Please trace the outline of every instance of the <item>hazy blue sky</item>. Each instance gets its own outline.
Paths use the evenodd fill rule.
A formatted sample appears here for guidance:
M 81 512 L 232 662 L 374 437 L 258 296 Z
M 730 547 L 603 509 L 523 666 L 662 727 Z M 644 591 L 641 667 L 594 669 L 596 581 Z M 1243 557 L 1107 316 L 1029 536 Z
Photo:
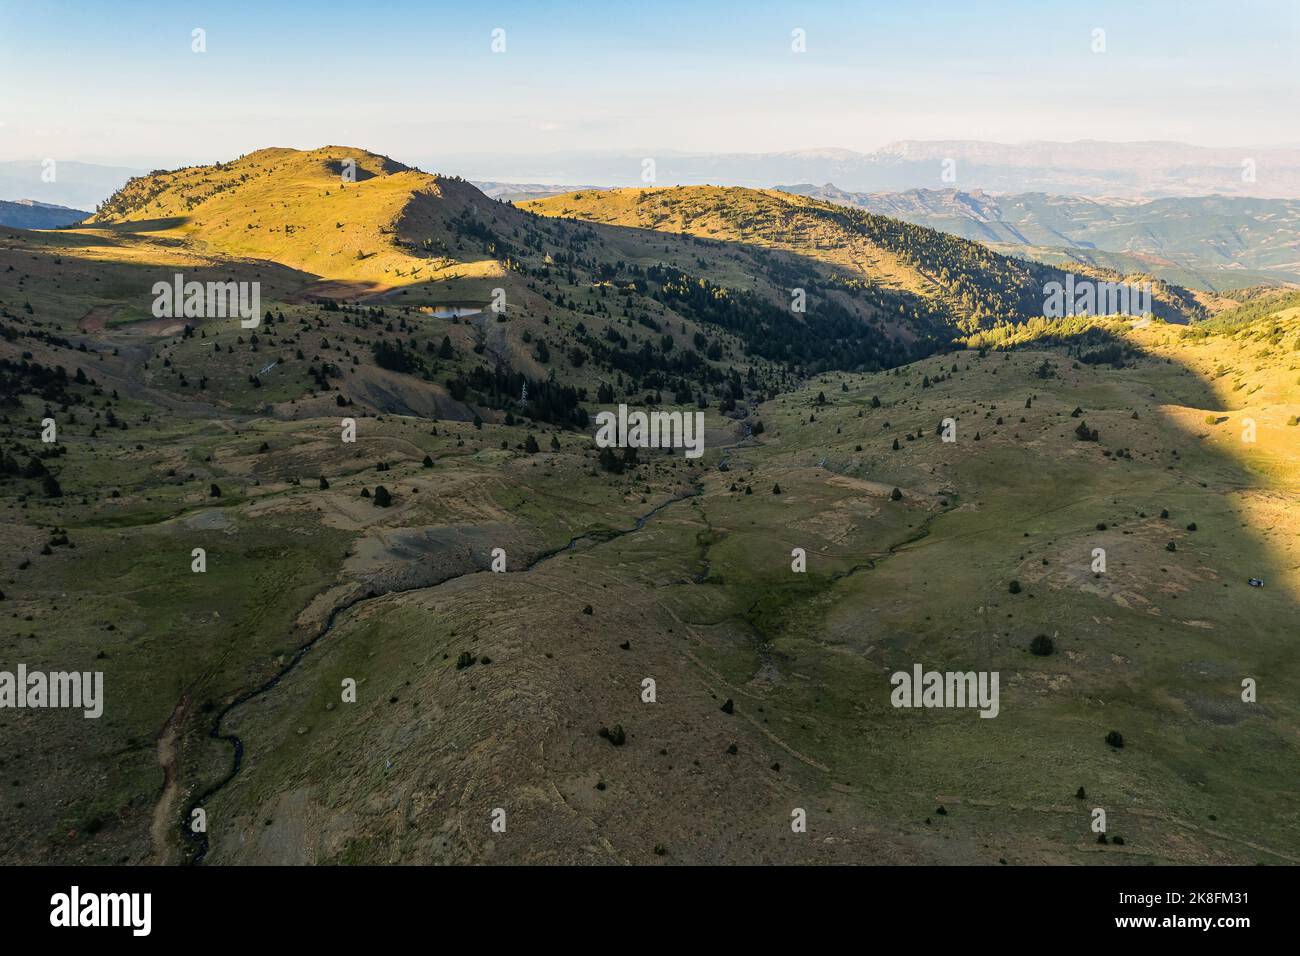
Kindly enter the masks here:
M 306 147 L 342 142 L 413 160 L 453 152 L 539 152 L 578 149 L 777 151 L 829 146 L 868 150 L 896 139 L 1171 139 L 1219 147 L 1299 142 L 1300 73 L 1294 65 L 1300 34 L 1299 0 L 1218 2 L 1038 0 L 1034 2 L 695 2 L 507 3 L 330 2 L 294 3 L 77 2 L 0 0 L 0 159 L 49 157 L 150 167 L 224 159 L 267 145 Z M 206 30 L 207 53 L 191 52 L 191 30 Z M 791 52 L 791 30 L 806 30 L 807 53 Z M 506 53 L 490 50 L 492 29 L 505 29 Z M 1106 53 L 1092 53 L 1093 29 L 1105 29 Z

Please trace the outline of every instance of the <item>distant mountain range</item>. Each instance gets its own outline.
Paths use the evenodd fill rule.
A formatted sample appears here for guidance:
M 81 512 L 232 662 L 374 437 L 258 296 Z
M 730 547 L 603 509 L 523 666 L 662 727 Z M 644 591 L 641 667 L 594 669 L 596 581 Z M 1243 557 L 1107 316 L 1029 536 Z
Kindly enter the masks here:
M 765 153 L 693 153 L 653 149 L 538 154 L 446 153 L 421 157 L 417 164 L 422 170 L 472 179 L 494 198 L 525 199 L 579 189 L 655 185 L 732 185 L 767 188 L 786 183 L 832 183 L 850 192 L 902 192 L 914 189 L 957 189 L 965 192 L 1028 193 L 1135 199 L 1216 195 L 1300 199 L 1300 146 L 1210 148 L 1170 142 L 1113 143 L 1094 141 L 1005 144 L 970 140 L 930 141 L 907 140 L 866 153 L 834 148 Z M 29 199 L 90 210 L 143 170 L 59 160 L 54 182 L 45 182 L 41 160 L 0 162 L 0 199 Z
M 648 149 L 604 153 L 576 152 L 529 155 L 486 153 L 446 154 L 421 160 L 421 167 L 491 181 L 557 184 L 596 183 L 607 186 L 645 186 L 646 159 L 653 160 L 653 182 L 664 185 L 712 184 L 769 187 L 782 183 L 834 183 L 846 190 L 862 192 L 950 188 L 1005 193 L 1039 192 L 1097 197 L 1126 198 L 1220 195 L 1300 199 L 1300 149 L 1292 147 L 1209 148 L 1170 142 L 1109 143 L 1097 141 L 1005 143 L 955 141 L 900 141 L 866 154 L 844 149 L 821 149 L 771 153 L 696 154 Z
M 89 212 L 52 204 L 37 202 L 33 200 L 18 200 L 13 202 L 0 200 L 0 225 L 23 229 L 50 229 L 79 222 L 89 216 Z
M 802 184 L 778 187 L 784 191 L 866 210 L 986 243 L 996 249 L 1059 265 L 1072 260 L 1128 273 L 1146 271 L 1180 285 L 1218 290 L 1237 288 L 1267 282 L 1300 282 L 1300 200 L 1213 196 L 1157 199 L 1148 201 L 1094 199 L 1034 193 L 995 196 L 981 190 L 917 189 L 894 193 L 857 193 L 829 184 L 821 186 Z
M 1185 287 L 1219 291 L 1265 283 L 1300 282 L 1300 147 L 1210 148 L 1165 142 L 1127 143 L 1098 142 L 1001 144 L 977 141 L 901 141 L 869 153 L 834 148 L 771 153 L 694 154 L 660 151 L 576 152 L 539 155 L 451 154 L 421 160 L 419 168 L 470 179 L 490 198 L 522 202 L 568 192 L 632 186 L 710 184 L 776 188 L 901 219 L 989 244 L 998 251 L 1061 266 L 1083 264 L 1128 274 L 1145 272 Z M 140 170 L 60 160 L 53 182 L 44 182 L 42 162 L 0 162 L 0 197 L 92 210 Z M 0 222 L 61 225 L 60 217 L 36 218 L 30 205 Z
M 0 200 L 30 200 L 79 209 L 91 209 L 125 184 L 130 177 L 143 175 L 147 170 L 55 159 L 52 166 L 43 160 L 0 161 Z
M 489 181 L 472 181 L 472 184 L 490 198 L 511 202 L 532 200 L 576 191 L 593 190 L 602 188 L 588 185 L 551 185 L 531 183 L 509 183 Z

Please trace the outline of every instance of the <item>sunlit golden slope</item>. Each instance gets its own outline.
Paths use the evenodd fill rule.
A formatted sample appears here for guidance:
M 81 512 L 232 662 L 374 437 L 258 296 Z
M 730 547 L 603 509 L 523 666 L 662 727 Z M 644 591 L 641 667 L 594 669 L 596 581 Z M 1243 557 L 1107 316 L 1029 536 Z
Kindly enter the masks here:
M 893 288 L 928 294 L 941 292 L 934 282 L 900 259 L 898 252 L 880 241 L 850 229 L 832 206 L 777 191 L 726 187 L 700 186 L 578 192 L 520 203 L 521 207 L 548 216 L 567 216 L 593 222 L 686 234 L 729 242 L 741 242 L 771 248 L 815 254 L 817 258 L 840 263 Z
M 270 260 L 329 279 L 358 281 L 380 289 L 450 276 L 496 275 L 501 270 L 493 260 L 460 261 L 446 242 L 424 244 L 407 227 L 420 222 L 426 235 L 476 205 L 488 208 L 496 205 L 464 181 L 424 173 L 363 150 L 345 147 L 327 147 L 306 152 L 280 148 L 263 149 L 228 163 L 161 172 L 134 179 L 103 205 L 87 226 L 139 233 L 162 239 L 182 239 L 196 249 L 230 257 Z M 346 178 L 355 163 L 355 182 Z
M 521 208 L 546 216 L 572 217 L 583 221 L 671 233 L 785 252 L 806 268 L 823 265 L 841 273 L 846 280 L 915 296 L 944 306 L 960 319 L 958 325 L 968 330 L 1003 321 L 1018 322 L 1041 313 L 1045 282 L 1062 280 L 1061 270 L 1000 255 L 979 243 L 886 217 L 783 192 L 733 187 L 694 186 L 578 192 L 520 203 Z M 1153 292 L 1156 314 L 1179 322 L 1200 315 L 1200 305 L 1183 290 L 1156 282 Z

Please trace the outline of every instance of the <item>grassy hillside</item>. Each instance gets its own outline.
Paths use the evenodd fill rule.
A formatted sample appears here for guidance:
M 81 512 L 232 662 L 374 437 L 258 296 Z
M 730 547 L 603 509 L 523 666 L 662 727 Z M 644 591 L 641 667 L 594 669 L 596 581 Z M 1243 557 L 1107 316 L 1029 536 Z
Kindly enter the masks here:
M 1198 196 L 1147 200 L 1105 199 L 1038 193 L 991 195 L 978 191 L 916 189 L 898 193 L 849 193 L 834 186 L 805 185 L 782 187 L 791 193 L 857 208 L 987 243 L 996 250 L 1054 264 L 1072 261 L 1127 272 L 1150 272 L 1167 281 L 1206 290 L 1230 290 L 1267 282 L 1291 284 L 1300 280 L 1296 265 L 1300 242 L 1300 204 L 1293 199 L 1253 199 L 1240 196 Z
M 978 246 L 892 221 L 745 189 L 600 194 L 599 203 L 619 203 L 616 222 L 597 224 L 548 217 L 490 200 L 464 181 L 419 172 L 362 150 L 330 147 L 307 152 L 268 148 L 222 165 L 153 173 L 131 181 L 84 226 L 56 234 L 0 235 L 27 306 L 64 331 L 110 327 L 145 335 L 181 332 L 186 324 L 150 316 L 152 283 L 181 271 L 193 277 L 260 281 L 267 301 L 299 329 L 287 339 L 223 342 L 223 353 L 166 356 L 165 374 L 221 391 L 232 378 L 251 379 L 275 362 L 275 385 L 258 395 L 263 405 L 308 396 L 313 381 L 336 390 L 375 409 L 430 411 L 473 417 L 462 402 L 519 415 L 525 385 L 552 421 L 581 423 L 577 408 L 584 396 L 715 405 L 727 413 L 790 385 L 809 370 L 886 368 L 942 347 L 959 331 L 1023 320 L 1041 308 L 1042 282 L 1060 274 L 999 257 Z M 195 353 L 209 334 L 223 336 L 224 329 L 203 328 L 180 343 L 181 353 Z M 355 302 L 363 311 L 326 316 L 319 305 Z M 414 372 L 423 385 L 387 380 L 393 372 Z M 315 350 L 303 348 L 308 329 L 323 333 Z M 801 311 L 792 305 L 795 289 L 806 297 Z M 236 345 L 251 354 L 234 363 Z M 669 209 L 681 228 L 664 225 Z M 214 360 L 213 375 L 197 371 Z
M 756 439 L 719 441 L 690 498 L 669 506 L 639 530 L 503 575 L 480 574 L 378 601 L 338 622 L 335 639 L 277 688 L 278 702 L 252 704 L 230 722 L 251 746 L 248 767 L 213 805 L 238 821 L 210 850 L 220 862 L 642 862 L 1283 863 L 1300 861 L 1294 813 L 1280 772 L 1296 758 L 1289 628 L 1300 592 L 1300 557 L 1289 507 L 1300 462 L 1300 366 L 1296 352 L 1261 354 L 1259 342 L 1156 326 L 1141 330 L 1097 326 L 1132 354 L 1123 369 L 1074 362 L 1066 348 L 1025 343 L 1008 352 L 961 351 L 877 375 L 826 375 L 758 410 L 766 429 Z M 888 674 L 918 662 L 940 669 L 994 668 L 1003 676 L 1002 714 L 987 722 L 968 712 L 908 712 L 890 708 Z M 359 718 L 350 718 L 331 704 L 343 675 L 373 683 Z M 1261 364 L 1271 369 L 1265 388 L 1243 395 L 1212 370 Z M 1101 847 L 1087 826 L 1093 806 L 1108 809 L 1111 843 Z M 811 841 L 792 837 L 787 824 L 793 807 L 809 810 Z M 508 810 L 511 831 L 494 839 L 484 824 L 495 806 Z M 1244 676 L 1272 689 L 1253 706 L 1239 700 Z M 958 419 L 958 442 L 941 443 L 933 428 L 946 415 Z M 638 698 L 644 676 L 657 678 L 660 698 L 652 707 Z M 1260 424 L 1253 448 L 1237 440 L 1244 417 Z M 618 723 L 628 740 L 613 748 L 597 731 Z M 659 467 L 608 481 L 632 490 Z M 1101 433 L 1097 443 L 1075 438 L 1080 418 Z M 1053 638 L 1052 655 L 1029 653 L 1037 634 Z M 809 571 L 792 574 L 790 553 L 805 548 Z M 1105 574 L 1089 570 L 1097 546 L 1110 555 Z M 432 639 L 413 623 L 431 615 L 440 624 Z M 1286 343 L 1300 342 L 1300 324 L 1284 327 Z M 1106 745 L 1110 730 L 1124 735 L 1122 750 Z M 461 653 L 481 662 L 457 669 Z
M 978 190 L 918 189 L 895 193 L 858 193 L 807 184 L 785 187 L 790 192 L 858 208 L 990 244 L 1002 252 L 1057 264 L 1072 261 L 1128 272 L 1150 272 L 1167 281 L 1206 290 L 1231 290 L 1263 282 L 1300 283 L 1300 203 L 1294 200 L 1215 196 L 1163 198 L 1148 201 L 1112 200 L 1040 193 L 991 195 Z
M 1300 290 L 1272 289 L 1261 289 L 1247 290 L 1234 307 L 1221 311 L 1205 324 L 1207 329 L 1222 330 L 1231 330 L 1243 325 L 1259 322 L 1267 328 L 1269 319 L 1292 319 L 1300 315 Z
M 942 323 L 967 332 L 1001 323 L 1020 323 L 1042 314 L 1045 283 L 1063 280 L 1060 269 L 999 255 L 979 243 L 871 213 L 778 191 L 707 187 L 674 187 L 657 189 L 589 191 L 524 202 L 522 208 L 548 215 L 572 217 L 584 221 L 676 233 L 784 252 L 795 265 L 785 281 L 795 284 L 821 274 L 855 292 L 876 289 L 929 302 Z M 1177 322 L 1201 315 L 1201 309 L 1184 291 L 1156 285 L 1156 314 Z
M 0 229 L 0 604 L 12 625 L 0 638 L 7 662 L 105 672 L 107 708 L 98 722 L 65 711 L 13 712 L 0 730 L 8 796 L 0 806 L 0 860 L 13 862 L 569 862 L 1300 862 L 1287 775 L 1296 758 L 1289 632 L 1300 592 L 1293 510 L 1300 455 L 1300 321 L 1280 300 L 1228 324 L 1066 320 L 976 311 L 1029 293 L 1035 269 L 959 240 L 761 191 L 661 190 L 556 198 L 541 210 L 493 203 L 470 186 L 355 150 L 261 151 L 233 163 L 133 180 L 89 225 L 49 233 Z M 621 402 L 704 413 L 706 456 L 643 452 L 610 461 L 592 443 L 591 414 Z M 1002 715 L 894 710 L 887 675 L 912 664 L 1001 671 Z M 151 285 L 174 274 L 262 282 L 262 324 L 153 318 Z M 1105 806 L 1125 844 L 1100 847 L 1086 828 L 1092 805 Z M 191 808 L 209 817 L 206 838 L 183 834 Z M 793 808 L 809 811 L 808 838 L 789 831 Z M 1241 678 L 1258 679 L 1259 704 L 1240 702 Z M 1093 547 L 1111 555 L 1104 576 L 1089 570 Z M 1028 652 L 1037 634 L 1054 638 L 1052 656 Z M 808 291 L 807 313 L 789 310 L 794 287 Z M 956 420 L 955 444 L 935 435 L 944 417 Z M 335 166 L 350 158 L 361 175 L 344 184 Z M 493 809 L 508 811 L 507 834 L 489 829 Z M 55 419 L 57 442 L 41 442 L 42 419 Z M 791 571 L 793 548 L 807 551 L 807 572 Z
M 154 173 L 133 180 L 103 204 L 89 224 L 161 239 L 181 239 L 194 247 L 238 259 L 268 260 L 348 285 L 350 293 L 381 291 L 419 279 L 434 280 L 452 275 L 490 277 L 501 275 L 494 261 L 437 256 L 413 248 L 403 226 L 408 217 L 445 222 L 485 198 L 464 182 L 425 174 L 363 150 L 333 147 L 306 152 L 287 149 L 265 149 L 225 164 Z

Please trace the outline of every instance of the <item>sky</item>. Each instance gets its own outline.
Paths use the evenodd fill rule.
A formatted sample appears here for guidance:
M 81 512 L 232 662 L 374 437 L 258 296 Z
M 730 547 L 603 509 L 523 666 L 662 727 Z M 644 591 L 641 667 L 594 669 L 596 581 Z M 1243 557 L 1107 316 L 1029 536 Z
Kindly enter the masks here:
M 150 168 L 219 161 L 267 146 L 355 145 L 411 162 L 453 153 L 593 151 L 767 152 L 833 147 L 867 151 L 900 139 L 1065 140 L 1174 140 L 1209 146 L 1300 145 L 1300 73 L 1293 65 L 1300 34 L 1298 0 L 1123 0 L 816 2 L 609 0 L 598 2 L 332 2 L 80 2 L 0 0 L 0 160 L 52 158 Z M 792 49 L 794 30 L 804 30 L 805 52 Z M 195 29 L 203 29 L 206 52 L 193 51 Z M 493 30 L 504 30 L 504 51 L 493 51 Z M 1099 30 L 1104 31 L 1104 52 L 1094 52 Z

